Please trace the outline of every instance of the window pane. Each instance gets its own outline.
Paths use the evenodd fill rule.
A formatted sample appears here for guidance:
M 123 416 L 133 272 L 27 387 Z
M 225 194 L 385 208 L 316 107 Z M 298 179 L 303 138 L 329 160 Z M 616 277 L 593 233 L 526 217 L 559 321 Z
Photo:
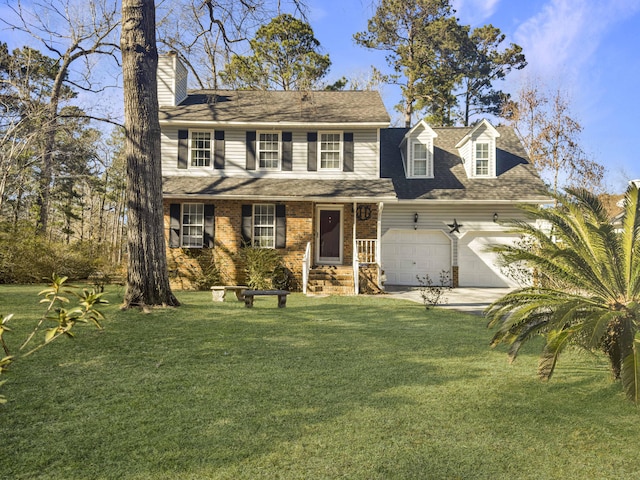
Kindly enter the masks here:
M 182 246 L 187 247 L 202 247 L 203 243 L 204 225 L 204 204 L 183 204 L 182 225 Z
M 476 143 L 475 154 L 475 175 L 489 175 L 489 145 L 486 143 Z
M 210 166 L 211 158 L 211 132 L 199 132 L 191 132 L 191 166 Z
M 325 169 L 340 169 L 341 151 L 341 135 L 338 133 L 320 133 L 320 168 Z
M 259 133 L 258 150 L 259 168 L 278 168 L 280 155 L 279 148 L 279 133 Z
M 412 176 L 426 176 L 429 174 L 428 163 L 428 150 L 427 145 L 420 143 L 413 143 L 413 165 Z
M 254 217 L 253 222 L 254 226 L 253 231 L 253 245 L 257 247 L 268 248 L 274 248 L 275 244 L 275 205 L 256 204 L 258 205 L 254 205 Z

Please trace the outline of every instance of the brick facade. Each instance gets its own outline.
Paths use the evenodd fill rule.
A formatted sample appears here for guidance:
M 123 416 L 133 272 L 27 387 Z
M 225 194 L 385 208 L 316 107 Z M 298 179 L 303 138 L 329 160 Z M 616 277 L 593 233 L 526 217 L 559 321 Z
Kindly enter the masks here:
M 181 289 L 206 288 L 206 273 L 211 270 L 213 263 L 221 276 L 220 281 L 225 284 L 243 284 L 244 280 L 241 265 L 237 254 L 241 247 L 242 205 L 246 205 L 265 202 L 230 200 L 219 200 L 196 202 L 214 205 L 214 248 L 170 248 L 168 240 L 170 235 L 170 223 L 169 204 L 178 202 L 165 199 L 163 203 L 165 231 L 169 269 L 171 274 L 172 288 Z M 302 282 L 302 264 L 307 243 L 311 242 L 312 253 L 315 260 L 315 220 L 316 202 L 285 202 L 286 212 L 286 248 L 277 250 L 281 253 L 285 266 L 292 272 L 294 279 L 292 289 L 300 290 Z M 353 258 L 353 221 L 356 216 L 352 204 L 334 204 L 343 206 L 344 215 L 343 222 L 344 238 L 343 265 L 351 265 Z M 376 204 L 370 204 L 370 217 L 365 220 L 356 220 L 356 234 L 358 239 L 376 239 L 378 210 Z M 322 202 L 323 206 L 332 204 Z

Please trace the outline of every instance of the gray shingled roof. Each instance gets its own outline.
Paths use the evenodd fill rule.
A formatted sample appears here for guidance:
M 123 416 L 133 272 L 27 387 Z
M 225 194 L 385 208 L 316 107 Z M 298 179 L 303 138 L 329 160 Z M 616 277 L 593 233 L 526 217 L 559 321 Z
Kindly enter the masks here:
M 434 142 L 434 179 L 406 179 L 399 146 L 404 136 L 410 129 L 402 128 L 381 129 L 381 177 L 392 179 L 398 200 L 439 200 L 545 202 L 549 200 L 544 184 L 529 161 L 520 141 L 512 129 L 508 127 L 496 127 L 501 136 L 497 140 L 497 178 L 485 179 L 474 179 L 468 178 L 459 154 L 455 146 L 465 135 L 471 131 L 472 127 L 442 127 L 433 129 L 438 135 Z
M 259 123 L 379 123 L 389 125 L 390 119 L 378 91 L 315 91 L 309 92 L 287 91 L 247 91 L 200 90 L 189 92 L 188 97 L 179 105 L 174 107 L 160 106 L 160 121 L 193 121 Z
M 396 199 L 392 181 L 388 179 L 368 180 L 310 180 L 288 179 L 223 177 L 214 178 L 208 177 L 181 177 L 171 176 L 163 178 L 163 197 L 197 197 L 213 195 L 219 198 L 266 198 L 284 200 L 320 199 L 349 201 L 358 199 L 374 201 L 384 199 Z

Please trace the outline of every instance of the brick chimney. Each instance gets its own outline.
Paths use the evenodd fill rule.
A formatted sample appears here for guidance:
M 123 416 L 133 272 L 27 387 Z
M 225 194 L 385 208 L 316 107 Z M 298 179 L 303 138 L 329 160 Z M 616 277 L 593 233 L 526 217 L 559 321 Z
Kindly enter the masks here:
M 187 71 L 174 50 L 166 54 L 159 55 L 157 76 L 158 90 L 158 101 L 160 106 L 176 106 L 186 99 L 187 95 Z

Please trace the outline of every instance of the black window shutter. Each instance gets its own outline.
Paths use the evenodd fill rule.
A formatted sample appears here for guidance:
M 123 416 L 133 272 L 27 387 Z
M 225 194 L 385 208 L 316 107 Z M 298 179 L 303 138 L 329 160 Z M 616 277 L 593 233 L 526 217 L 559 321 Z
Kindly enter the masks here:
M 318 135 L 317 132 L 308 132 L 307 135 L 308 157 L 308 171 L 317 171 L 317 139 Z
M 170 204 L 169 208 L 170 218 L 170 225 L 169 248 L 176 248 L 180 247 L 180 220 L 181 208 L 180 204 Z
M 208 204 L 204 204 L 204 229 L 203 248 L 214 248 L 215 221 L 214 210 L 214 205 Z
M 221 130 L 216 130 L 214 133 L 214 169 L 224 169 L 225 165 L 225 132 Z
M 286 214 L 285 205 L 276 205 L 275 209 L 276 213 L 276 231 L 275 248 L 286 248 Z
M 354 154 L 353 133 L 343 133 L 343 146 L 344 150 L 343 165 L 343 172 L 354 172 Z
M 256 131 L 246 131 L 246 170 L 256 170 Z
M 252 218 L 253 210 L 252 205 L 242 205 L 242 213 L 241 232 L 242 246 L 252 246 Z
M 282 171 L 292 171 L 292 132 L 282 132 Z
M 177 169 L 187 169 L 188 165 L 188 130 L 178 130 L 178 150 Z

